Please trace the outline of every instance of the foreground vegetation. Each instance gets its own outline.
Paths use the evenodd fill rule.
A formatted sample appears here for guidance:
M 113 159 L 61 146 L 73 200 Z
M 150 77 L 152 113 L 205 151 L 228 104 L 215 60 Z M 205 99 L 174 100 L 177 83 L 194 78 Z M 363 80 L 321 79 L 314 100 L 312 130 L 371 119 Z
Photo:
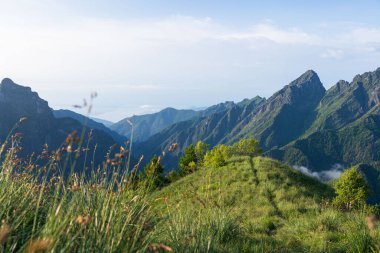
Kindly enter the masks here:
M 369 230 L 366 218 L 367 214 L 364 210 L 347 212 L 334 208 L 330 200 L 333 196 L 333 191 L 329 186 L 322 184 L 295 171 L 288 167 L 268 158 L 259 157 L 252 159 L 248 157 L 237 157 L 228 161 L 228 165 L 218 168 L 211 168 L 192 174 L 154 194 L 156 201 L 162 203 L 154 208 L 164 218 L 157 228 L 160 232 L 160 241 L 173 246 L 180 252 L 184 251 L 195 252 L 300 252 L 378 252 L 379 230 L 373 226 Z
M 333 203 L 334 191 L 330 186 L 323 184 L 271 159 L 257 156 L 261 152 L 254 141 L 247 139 L 231 147 L 219 146 L 210 151 L 202 144 L 195 146 L 182 160 L 181 173 L 168 185 L 169 179 L 162 176 L 163 169 L 160 165 L 160 157 L 156 157 L 145 167 L 145 174 L 122 173 L 120 166 L 101 168 L 91 175 L 45 176 L 47 171 L 57 165 L 53 162 L 38 170 L 46 173 L 36 175 L 30 166 L 16 157 L 15 148 L 10 148 L 2 160 L 0 171 L 0 252 L 209 252 L 379 252 L 380 234 L 375 216 L 369 216 L 370 209 L 364 207 L 358 198 L 354 208 L 338 208 Z M 334 199 L 341 206 L 348 201 L 342 197 Z M 255 152 L 245 152 L 245 147 L 252 147 Z M 342 183 L 351 177 L 348 173 Z M 347 196 L 343 186 L 343 196 Z

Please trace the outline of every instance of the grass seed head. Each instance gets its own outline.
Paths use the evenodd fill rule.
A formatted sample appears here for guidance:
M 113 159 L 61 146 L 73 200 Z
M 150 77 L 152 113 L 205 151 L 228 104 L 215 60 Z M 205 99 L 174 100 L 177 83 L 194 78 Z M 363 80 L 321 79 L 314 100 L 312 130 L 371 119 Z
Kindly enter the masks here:
M 148 251 L 149 252 L 163 252 L 161 251 L 168 252 L 173 252 L 173 249 L 170 247 L 161 243 L 159 244 L 153 244 L 149 246 Z
M 366 219 L 368 228 L 370 231 L 374 231 L 376 229 L 376 225 L 377 219 L 376 215 L 373 214 L 366 217 Z
M 25 251 L 27 253 L 38 253 L 45 252 L 49 251 L 52 245 L 52 240 L 50 239 L 37 239 L 39 240 L 34 240 L 31 242 L 30 242 Z
M 19 119 L 19 124 L 20 124 L 26 121 L 27 119 L 27 117 L 23 117 Z
M 11 227 L 8 224 L 4 223 L 0 229 L 0 245 L 4 245 L 6 242 L 11 231 Z
M 88 225 L 91 221 L 91 216 L 87 214 L 83 214 L 85 215 L 80 215 L 76 218 L 75 222 L 76 220 L 76 223 L 82 226 L 84 226 Z

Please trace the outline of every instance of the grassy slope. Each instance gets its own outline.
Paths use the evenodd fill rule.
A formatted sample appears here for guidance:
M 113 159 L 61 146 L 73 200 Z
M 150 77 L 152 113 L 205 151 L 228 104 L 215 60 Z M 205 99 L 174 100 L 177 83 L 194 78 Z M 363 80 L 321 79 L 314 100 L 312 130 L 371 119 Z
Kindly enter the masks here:
M 156 202 L 155 212 L 163 219 L 155 228 L 158 240 L 170 245 L 178 251 L 199 252 L 209 251 L 218 252 L 263 252 L 345 252 L 356 251 L 362 252 L 362 247 L 366 247 L 370 239 L 365 224 L 363 214 L 347 214 L 336 211 L 322 205 L 332 193 L 330 188 L 289 168 L 271 159 L 258 157 L 252 160 L 242 157 L 231 160 L 228 165 L 221 168 L 211 169 L 203 169 L 182 179 L 154 194 L 154 198 Z
M 205 168 L 183 178 L 159 191 L 147 192 L 145 186 L 133 190 L 122 179 L 122 190 L 115 192 L 113 187 L 99 171 L 89 183 L 75 176 L 67 184 L 57 177 L 42 185 L 26 174 L 8 173 L 14 166 L 14 160 L 0 164 L 0 252 L 37 252 L 37 250 L 59 252 L 161 252 L 171 249 L 175 252 L 371 252 L 368 247 L 378 242 L 380 234 L 378 229 L 370 232 L 365 223 L 365 215 L 358 213 L 343 213 L 329 208 L 326 202 L 331 193 L 330 188 L 287 167 L 274 160 L 259 157 L 252 160 L 247 157 L 232 158 L 226 166 L 214 169 Z

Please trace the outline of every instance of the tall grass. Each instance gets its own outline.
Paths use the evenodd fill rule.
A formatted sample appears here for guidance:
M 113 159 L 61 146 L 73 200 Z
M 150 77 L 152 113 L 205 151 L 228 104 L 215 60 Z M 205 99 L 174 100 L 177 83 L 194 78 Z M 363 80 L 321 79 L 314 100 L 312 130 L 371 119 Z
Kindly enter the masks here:
M 378 252 L 380 231 L 375 218 L 365 221 L 366 214 L 358 212 L 342 212 L 324 204 L 331 194 L 329 187 L 304 176 L 277 162 L 266 158 L 256 158 L 240 157 L 232 159 L 226 166 L 218 168 L 204 168 L 162 189 L 152 190 L 148 183 L 136 184 L 133 179 L 134 174 L 126 174 L 124 148 L 111 158 L 111 152 L 106 155 L 104 165 L 89 172 L 76 173 L 72 166 L 76 157 L 75 149 L 90 157 L 86 143 L 77 142 L 86 149 L 79 148 L 74 136 L 58 150 L 51 152 L 45 149 L 43 154 L 49 158 L 45 165 L 29 160 L 19 159 L 17 137 L 11 138 L 8 147 L 1 150 L 0 179 L 0 252 Z
M 145 188 L 130 187 L 132 178 L 126 172 L 124 166 L 128 151 L 121 147 L 120 152 L 116 153 L 111 158 L 111 149 L 106 155 L 104 163 L 95 170 L 94 165 L 90 172 L 85 170 L 89 154 L 89 142 L 92 136 L 84 127 L 81 133 L 73 133 L 68 136 L 63 144 L 56 150 L 50 152 L 46 145 L 41 153 L 35 158 L 22 159 L 18 157 L 20 149 L 20 135 L 11 133 L 0 147 L 0 252 L 99 252 L 145 252 L 153 242 L 150 233 L 153 222 L 153 217 L 150 213 L 150 205 L 147 200 L 148 192 Z M 76 168 L 80 167 L 79 161 L 84 161 L 80 174 Z M 15 125 L 12 131 L 16 130 L 21 121 Z M 87 142 L 85 136 L 88 132 Z M 80 160 L 80 156 L 85 157 Z
M 11 147 L 6 153 L 5 158 L 0 166 L 0 219 L 2 223 L 0 230 L 4 237 L 0 246 L 0 252 L 12 252 L 25 251 L 29 252 L 48 251 L 79 252 L 132 252 L 145 251 L 152 242 L 149 236 L 149 229 L 152 221 L 149 214 L 150 207 L 147 201 L 147 192 L 142 189 L 131 189 L 128 185 L 127 175 L 117 176 L 116 171 L 120 171 L 119 168 L 110 169 L 104 168 L 104 173 L 99 170 L 88 177 L 86 173 L 78 174 L 72 173 L 68 175 L 41 174 L 49 170 L 49 165 L 40 168 L 29 174 L 23 164 Z M 5 229 L 9 230 L 5 236 Z

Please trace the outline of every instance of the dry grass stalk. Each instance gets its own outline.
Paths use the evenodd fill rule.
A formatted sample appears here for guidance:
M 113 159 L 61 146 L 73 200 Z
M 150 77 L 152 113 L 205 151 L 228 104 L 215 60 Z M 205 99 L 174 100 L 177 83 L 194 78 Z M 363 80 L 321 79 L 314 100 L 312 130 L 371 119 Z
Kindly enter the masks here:
M 83 214 L 85 215 L 79 215 L 76 219 L 76 223 L 82 226 L 84 226 L 88 225 L 91 221 L 91 216 L 87 214 Z
M 3 225 L 0 229 L 0 245 L 4 245 L 6 242 L 11 231 L 11 227 L 7 224 L 3 224 Z
M 368 228 L 370 231 L 374 231 L 375 230 L 377 225 L 376 222 L 377 224 L 377 219 L 376 215 L 372 214 L 368 216 L 367 215 L 366 220 Z
M 37 239 L 39 240 L 34 240 L 30 242 L 25 251 L 27 253 L 38 253 L 45 252 L 49 251 L 52 246 L 52 240 L 50 239 Z
M 163 252 L 161 251 L 168 252 L 173 252 L 173 249 L 170 247 L 161 243 L 162 244 L 153 244 L 149 246 L 148 251 L 149 252 Z

